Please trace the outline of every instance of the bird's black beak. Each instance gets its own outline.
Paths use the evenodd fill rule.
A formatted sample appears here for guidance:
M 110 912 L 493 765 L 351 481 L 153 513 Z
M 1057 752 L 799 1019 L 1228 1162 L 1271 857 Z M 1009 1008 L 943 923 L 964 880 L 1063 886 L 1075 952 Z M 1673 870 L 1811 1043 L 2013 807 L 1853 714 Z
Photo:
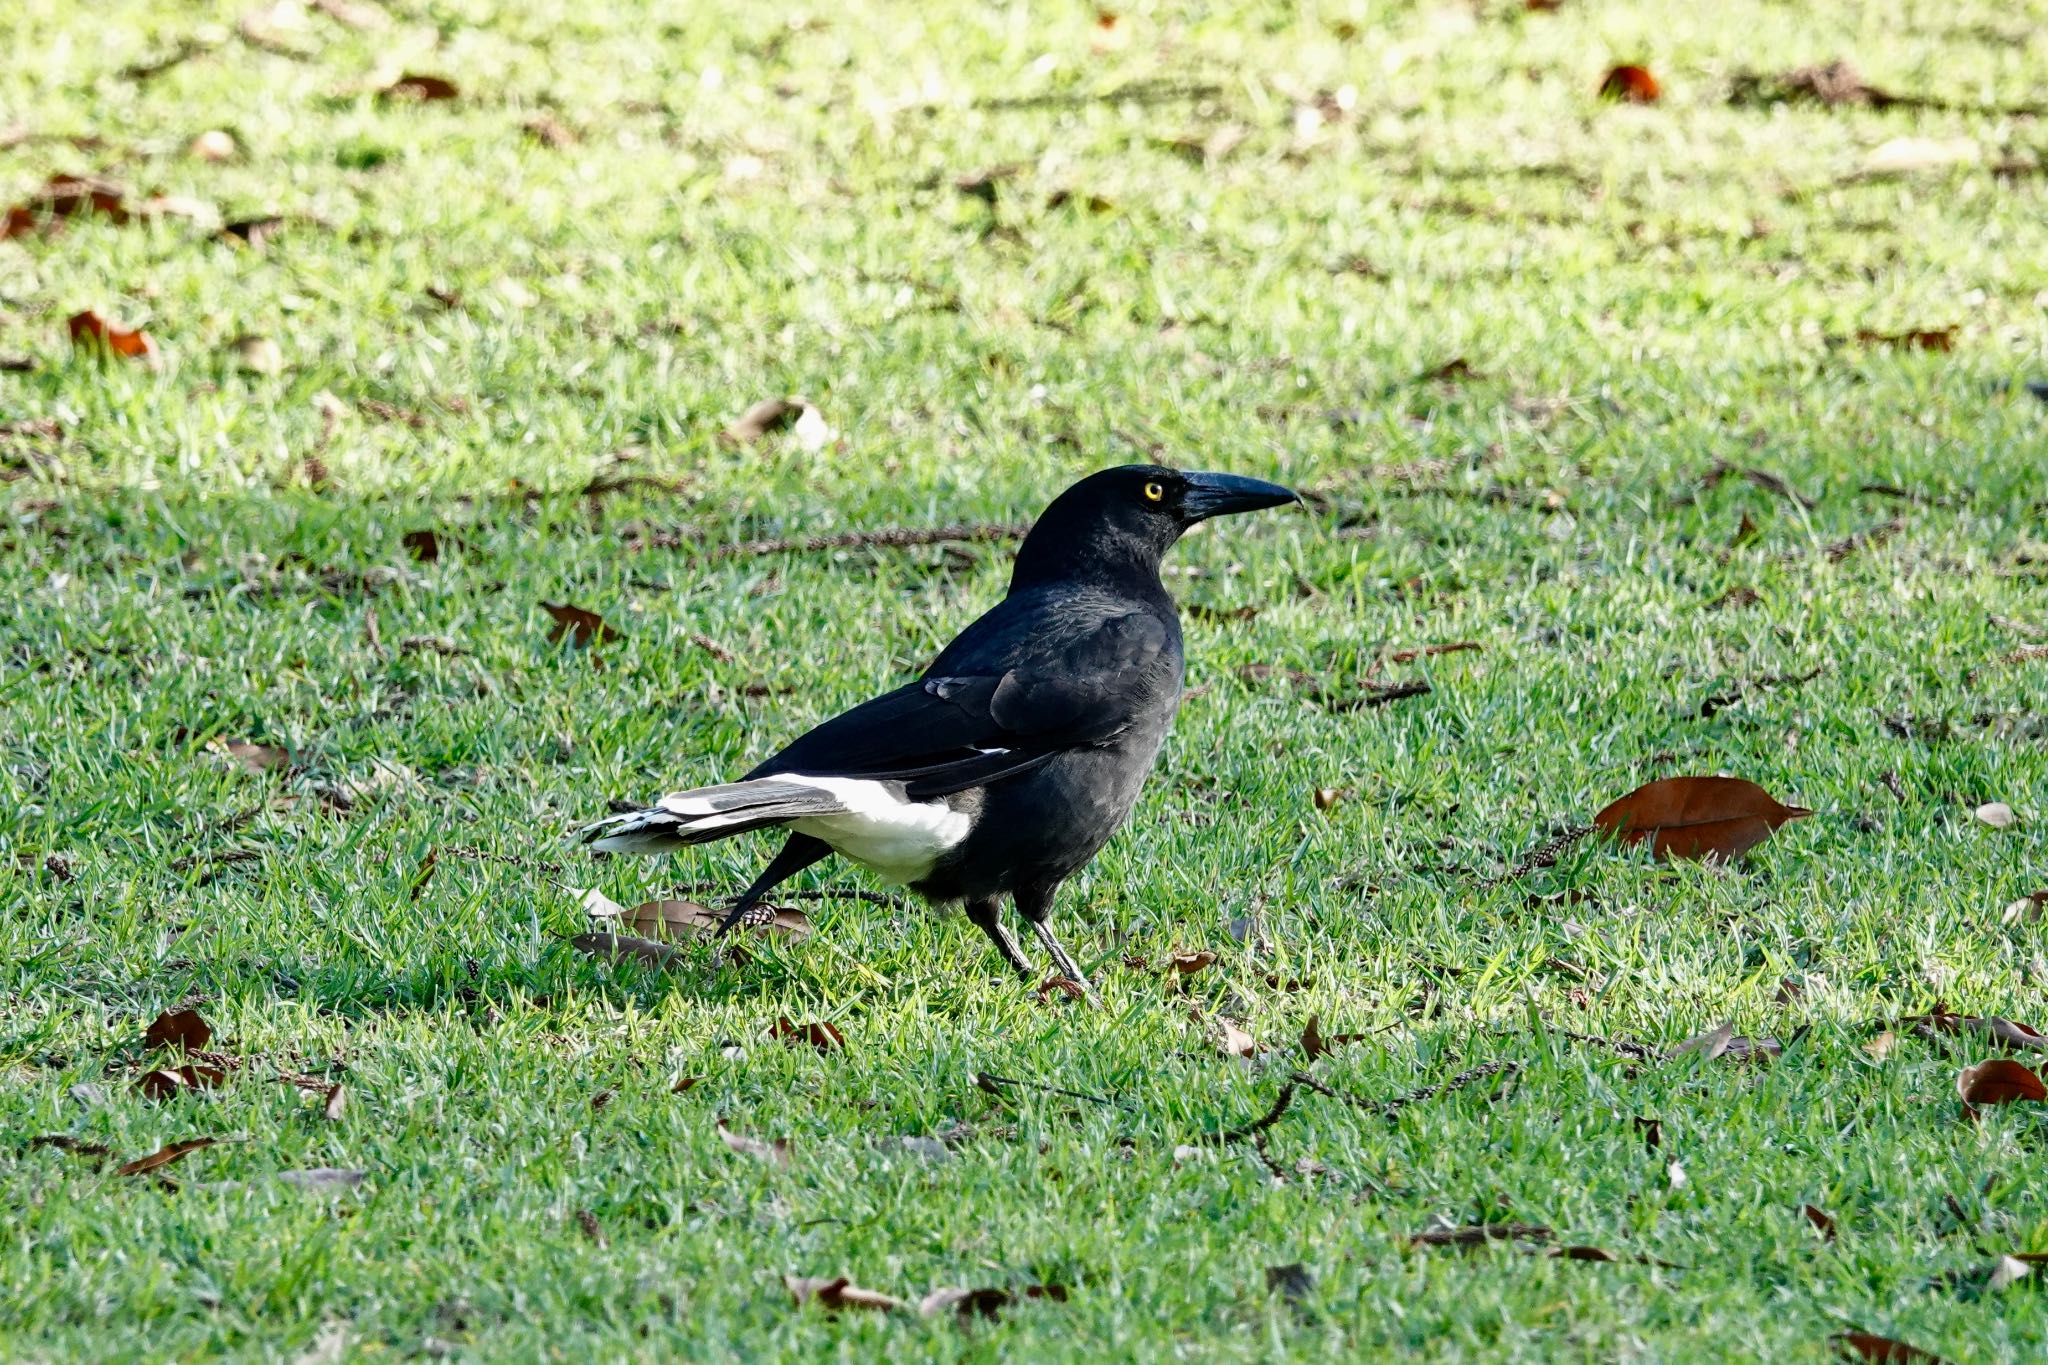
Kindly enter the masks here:
M 1188 473 L 1185 477 L 1181 508 L 1183 518 L 1192 523 L 1218 516 L 1252 511 L 1301 501 L 1297 493 L 1281 485 L 1244 476 L 1216 473 Z

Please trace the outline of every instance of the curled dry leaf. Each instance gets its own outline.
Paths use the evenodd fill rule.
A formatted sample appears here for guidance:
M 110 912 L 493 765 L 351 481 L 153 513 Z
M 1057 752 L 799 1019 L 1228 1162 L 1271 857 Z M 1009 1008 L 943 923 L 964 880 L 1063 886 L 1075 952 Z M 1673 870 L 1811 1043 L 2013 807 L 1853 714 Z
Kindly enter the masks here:
M 155 1171 L 180 1160 L 191 1152 L 216 1144 L 220 1139 L 212 1137 L 197 1137 L 171 1143 L 155 1152 L 128 1162 L 117 1168 L 115 1173 L 122 1176 L 144 1174 Z
M 770 1031 L 770 1036 L 791 1046 L 809 1045 L 823 1054 L 843 1049 L 846 1045 L 843 1036 L 831 1022 L 816 1022 L 798 1025 L 785 1016 L 780 1016 Z
M 730 1151 L 786 1168 L 791 1162 L 790 1144 L 787 1139 L 764 1140 L 733 1132 L 720 1117 L 716 1122 L 717 1132 Z
M 52 177 L 43 188 L 22 203 L 9 209 L 0 223 L 0 241 L 31 235 L 62 220 L 80 217 L 102 217 L 117 225 L 126 224 L 130 218 L 119 185 L 101 179 L 60 174 Z
M 829 1311 L 852 1309 L 892 1311 L 908 1308 L 906 1302 L 891 1295 L 856 1287 L 844 1276 L 828 1279 L 785 1275 L 782 1280 L 797 1304 L 815 1303 Z
M 649 939 L 664 941 L 712 938 L 724 920 L 725 912 L 686 899 L 647 901 L 627 911 L 610 911 L 623 916 L 620 926 Z M 809 936 L 813 929 L 807 915 L 795 909 L 757 906 L 735 928 L 764 934 L 787 941 L 797 941 Z M 586 910 L 590 907 L 589 893 L 585 897 Z
M 2008 1059 L 1993 1059 L 1965 1069 L 1958 1075 L 1956 1087 L 1967 1117 L 1975 1118 L 1977 1106 L 1997 1106 L 2023 1101 L 2048 1101 L 2048 1089 L 2037 1074 L 2022 1063 Z
M 73 347 L 79 351 L 126 359 L 136 359 L 153 368 L 159 365 L 161 357 L 152 338 L 142 330 L 125 331 L 114 327 L 94 312 L 84 311 L 70 317 L 66 323 Z
M 1300 1042 L 1307 1060 L 1312 1061 L 1342 1045 L 1364 1041 L 1371 1035 L 1364 1032 L 1348 1032 L 1325 1036 L 1319 1030 L 1319 1016 L 1311 1016 L 1301 1034 Z
M 1832 1243 L 1836 1240 L 1837 1228 L 1835 1218 L 1814 1204 L 1802 1204 L 1802 1212 L 1804 1216 L 1825 1242 Z
M 1655 77 L 1643 65 L 1623 64 L 1612 67 L 1603 78 L 1599 91 L 1600 97 L 1610 100 L 1644 105 L 1656 103 L 1661 98 L 1661 88 Z
M 190 1052 L 204 1049 L 213 1037 L 213 1030 L 195 1010 L 164 1011 L 148 1027 L 144 1036 L 145 1047 L 150 1049 L 175 1048 Z
M 336 1083 L 327 1088 L 322 1106 L 322 1112 L 324 1119 L 330 1122 L 339 1122 L 343 1117 L 346 1104 L 347 1094 L 344 1084 Z
M 1225 1056 L 1250 1058 L 1257 1055 L 1259 1047 L 1255 1038 L 1230 1019 L 1219 1015 L 1214 1020 L 1218 1047 Z
M 237 740 L 214 740 L 207 745 L 208 750 L 231 760 L 252 776 L 286 769 L 291 765 L 288 751 L 281 747 Z
M 420 102 L 435 102 L 450 101 L 459 98 L 459 89 L 452 81 L 436 75 L 405 72 L 377 93 L 384 99 Z
M 2048 1037 L 2026 1024 L 1994 1016 L 1961 1016 L 1948 1012 L 1938 1005 L 1935 1011 L 1926 1015 L 1908 1016 L 1900 1022 L 1910 1026 L 1917 1035 L 1925 1038 L 1966 1033 L 1979 1033 L 2012 1047 L 2034 1050 L 2048 1050 Z
M 2017 822 L 2017 817 L 2009 804 L 2002 802 L 1988 802 L 1974 808 L 1973 815 L 1978 821 L 1995 829 L 2007 829 Z
M 624 633 L 604 620 L 597 612 L 565 603 L 544 602 L 540 605 L 554 621 L 547 635 L 551 643 L 560 644 L 566 641 L 577 649 L 624 639 Z
M 1351 789 L 1331 787 L 1315 789 L 1312 795 L 1314 807 L 1320 812 L 1328 812 L 1342 802 L 1350 793 Z
M 1184 976 L 1191 975 L 1204 969 L 1213 964 L 1218 959 L 1215 952 L 1207 950 L 1192 951 L 1176 950 L 1171 954 L 1169 961 L 1172 968 L 1178 975 Z
M 135 1083 L 147 1099 L 162 1101 L 189 1090 L 217 1088 L 226 1081 L 226 1072 L 218 1067 L 203 1063 L 188 1063 L 177 1067 L 153 1069 L 140 1076 Z
M 677 1094 L 685 1093 L 703 1081 L 704 1077 L 694 1076 L 681 1076 L 671 1085 L 671 1094 Z
M 1842 1359 L 1881 1362 L 1885 1365 L 1943 1365 L 1942 1358 L 1930 1352 L 1901 1341 L 1866 1332 L 1853 1330 L 1834 1334 L 1828 1339 Z
M 1784 806 L 1756 784 L 1732 776 L 1673 777 L 1650 782 L 1603 808 L 1594 818 L 1595 826 L 1628 845 L 1649 840 L 1655 857 L 1732 861 L 1760 843 L 1781 825 L 1813 814 L 1808 808 Z
M 1893 333 L 1864 329 L 1856 332 L 1856 341 L 1863 345 L 1878 345 L 1904 349 L 1946 352 L 1952 351 L 1959 327 L 1952 326 L 1939 329 L 1916 329 Z

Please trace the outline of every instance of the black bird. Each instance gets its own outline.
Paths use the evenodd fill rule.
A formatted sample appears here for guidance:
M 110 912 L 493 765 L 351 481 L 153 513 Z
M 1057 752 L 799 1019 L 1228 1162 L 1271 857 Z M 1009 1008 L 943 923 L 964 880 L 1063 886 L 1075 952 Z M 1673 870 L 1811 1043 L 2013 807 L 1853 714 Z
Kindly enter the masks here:
M 1209 518 L 1298 501 L 1287 487 L 1245 477 L 1133 465 L 1103 470 L 1069 487 L 1048 507 L 1019 548 L 1007 597 L 953 640 L 920 678 L 817 726 L 734 783 L 676 792 L 652 806 L 589 825 L 577 837 L 599 850 L 652 854 L 775 826 L 790 831 L 783 848 L 729 909 L 719 933 L 740 922 L 771 888 L 836 851 L 936 903 L 964 902 L 966 914 L 1020 974 L 1032 971 L 999 920 L 1000 899 L 1009 895 L 1065 977 L 1085 985 L 1084 975 L 1047 926 L 1056 888 L 1089 860 L 1126 818 L 1152 766 L 1183 693 L 1183 648 L 1176 607 L 1160 580 L 1162 554 L 1190 527 Z

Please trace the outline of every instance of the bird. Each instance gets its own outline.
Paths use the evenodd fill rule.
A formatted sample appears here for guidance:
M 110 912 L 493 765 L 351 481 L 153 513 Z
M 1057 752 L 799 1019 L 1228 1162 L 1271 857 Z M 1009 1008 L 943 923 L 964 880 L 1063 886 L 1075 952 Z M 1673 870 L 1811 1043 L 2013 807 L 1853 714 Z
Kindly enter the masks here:
M 1293 489 L 1255 478 L 1136 464 L 1103 469 L 1072 484 L 1049 504 L 1018 548 L 1006 597 L 964 629 L 916 679 L 822 722 L 735 781 L 674 792 L 652 804 L 585 825 L 573 837 L 596 851 L 653 855 L 761 830 L 784 831 L 782 848 L 729 906 L 715 933 L 721 936 L 750 917 L 772 889 L 835 852 L 936 905 L 959 904 L 1012 970 L 1029 980 L 1035 973 L 1000 919 L 1005 897 L 1037 936 L 1060 976 L 1089 991 L 1088 979 L 1049 925 L 1058 887 L 1089 861 L 1126 819 L 1154 765 L 1183 694 L 1184 651 L 1176 604 L 1162 583 L 1162 557 L 1187 529 L 1215 517 L 1300 502 Z

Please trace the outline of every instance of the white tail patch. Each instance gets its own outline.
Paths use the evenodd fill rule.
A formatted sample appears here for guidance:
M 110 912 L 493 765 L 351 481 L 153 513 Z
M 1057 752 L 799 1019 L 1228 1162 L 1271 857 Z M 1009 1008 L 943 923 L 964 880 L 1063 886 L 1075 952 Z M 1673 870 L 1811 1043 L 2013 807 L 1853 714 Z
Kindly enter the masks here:
M 913 883 L 926 877 L 941 856 L 964 840 L 975 822 L 972 812 L 955 810 L 943 800 L 916 803 L 903 797 L 900 785 L 865 779 L 778 773 L 773 780 L 810 787 L 835 797 L 842 811 L 812 815 L 789 822 L 788 828 L 815 837 L 894 883 Z

